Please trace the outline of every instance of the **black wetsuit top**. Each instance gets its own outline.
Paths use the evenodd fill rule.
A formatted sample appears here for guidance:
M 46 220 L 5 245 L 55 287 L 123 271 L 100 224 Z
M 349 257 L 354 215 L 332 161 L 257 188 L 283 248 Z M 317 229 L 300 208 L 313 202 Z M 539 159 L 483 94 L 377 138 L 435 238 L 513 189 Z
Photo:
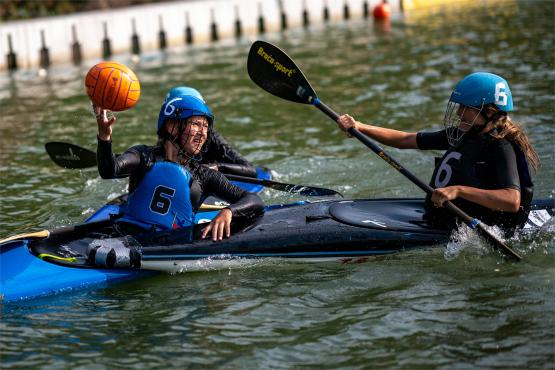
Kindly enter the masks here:
M 497 211 L 460 198 L 453 202 L 468 214 L 479 219 L 489 225 L 496 225 L 509 230 L 523 225 L 527 218 L 530 208 L 533 192 L 533 185 L 526 160 L 521 150 L 506 139 L 496 139 L 488 134 L 479 135 L 463 138 L 462 142 L 456 147 L 449 146 L 446 131 L 442 130 L 435 132 L 421 132 L 417 134 L 417 144 L 420 149 L 426 149 L 447 150 L 436 166 L 429 186 L 435 188 L 457 185 L 463 185 L 489 190 L 509 188 L 519 190 L 521 194 L 521 206 L 518 212 L 509 212 Z M 428 217 L 433 223 L 453 226 L 454 220 L 443 208 L 436 209 L 431 202 L 431 196 L 427 195 L 427 203 Z
M 190 190 L 191 203 L 195 213 L 207 197 L 213 195 L 230 203 L 228 207 L 232 212 L 233 218 L 238 217 L 242 219 L 253 219 L 263 213 L 263 202 L 257 195 L 248 192 L 232 184 L 220 172 L 212 170 L 191 160 L 186 166 L 191 175 L 192 179 Z M 164 152 L 162 147 L 141 145 L 132 147 L 120 155 L 115 155 L 112 150 L 112 142 L 98 139 L 97 156 L 99 175 L 105 179 L 122 178 L 129 177 L 129 192 L 133 192 L 149 169 L 153 166 L 155 162 L 164 160 Z
M 249 161 L 242 156 L 230 146 L 228 142 L 218 133 L 216 131 L 212 131 L 205 145 L 206 147 L 206 151 L 201 161 L 202 164 L 209 164 L 214 163 L 218 166 L 218 170 L 223 173 L 257 178 L 256 167 L 252 165 Z

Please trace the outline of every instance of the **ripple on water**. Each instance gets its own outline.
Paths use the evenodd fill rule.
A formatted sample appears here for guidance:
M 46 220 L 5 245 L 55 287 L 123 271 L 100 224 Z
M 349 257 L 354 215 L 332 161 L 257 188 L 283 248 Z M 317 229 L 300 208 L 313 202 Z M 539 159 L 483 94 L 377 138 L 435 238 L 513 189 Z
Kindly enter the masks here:
M 85 290 L 1 307 L 0 340 L 3 367 L 29 368 L 302 368 L 547 368 L 553 363 L 555 237 L 550 230 L 507 241 L 526 256 L 522 263 L 507 262 L 469 234 L 464 248 L 446 259 L 443 245 L 376 259 L 360 265 L 267 263 L 230 270 L 163 275 L 105 288 Z M 339 22 L 313 28 L 266 35 L 296 59 L 324 102 L 363 121 L 411 131 L 440 129 L 447 98 L 457 80 L 473 70 L 488 70 L 508 76 L 515 99 L 515 117 L 524 124 L 544 164 L 535 179 L 537 197 L 553 196 L 553 86 L 555 74 L 551 64 L 554 41 L 552 7 L 548 2 L 506 3 L 502 8 L 486 2 L 449 12 L 443 7 L 393 20 L 389 34 L 366 22 Z M 159 105 L 168 87 L 185 83 L 199 88 L 217 116 L 216 128 L 253 162 L 272 168 L 278 181 L 327 187 L 341 191 L 348 197 L 421 197 L 423 193 L 354 139 L 348 139 L 316 109 L 280 100 L 255 88 L 244 71 L 244 59 L 250 40 L 210 47 L 188 47 L 164 55 L 151 53 L 137 67 L 144 93 L 140 106 L 119 115 L 113 138 L 116 152 L 138 143 L 151 143 Z M 82 70 L 66 67 L 52 70 L 48 78 L 37 78 L 35 73 L 17 71 L 11 80 L 0 76 L 0 172 L 0 222 L 3 234 L 46 226 L 75 223 L 108 200 L 126 191 L 127 180 L 105 181 L 98 178 L 96 171 L 71 171 L 55 167 L 44 153 L 43 142 L 56 139 L 95 148 L 95 126 L 82 91 Z M 430 176 L 435 152 L 388 150 L 401 163 L 426 181 Z M 269 203 L 288 202 L 299 198 L 267 189 L 261 195 Z M 23 128 L 24 135 L 17 134 L 13 127 Z M 498 45 L 484 53 L 484 45 Z

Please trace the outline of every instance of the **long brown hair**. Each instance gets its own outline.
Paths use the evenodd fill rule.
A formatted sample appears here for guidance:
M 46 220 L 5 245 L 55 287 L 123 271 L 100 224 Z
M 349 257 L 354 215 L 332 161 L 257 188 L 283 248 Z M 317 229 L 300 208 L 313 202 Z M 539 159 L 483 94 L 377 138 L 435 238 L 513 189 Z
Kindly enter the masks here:
M 494 115 L 498 115 L 498 118 L 491 122 L 493 126 L 494 130 L 490 132 L 491 136 L 497 139 L 503 139 L 503 137 L 519 147 L 525 156 L 528 163 L 536 172 L 540 165 L 540 160 L 529 139 L 519 123 L 514 121 L 506 114 L 499 114 L 499 110 L 493 106 L 487 106 L 487 113 L 490 113 Z

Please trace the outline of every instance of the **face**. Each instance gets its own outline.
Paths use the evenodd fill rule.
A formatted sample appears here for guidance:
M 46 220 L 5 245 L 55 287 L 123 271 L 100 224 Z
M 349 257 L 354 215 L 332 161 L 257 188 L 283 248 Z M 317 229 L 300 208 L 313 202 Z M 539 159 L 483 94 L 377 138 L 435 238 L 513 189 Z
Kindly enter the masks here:
M 457 110 L 457 114 L 460 118 L 460 123 L 458 129 L 463 132 L 467 132 L 471 127 L 476 126 L 481 126 L 486 122 L 480 113 L 480 109 L 463 105 L 459 105 Z
M 208 137 L 209 123 L 207 118 L 203 116 L 193 116 L 188 118 L 183 134 L 181 138 L 181 145 L 184 150 L 191 156 L 199 154 L 202 148 Z
M 176 143 L 180 140 L 180 146 L 188 155 L 193 156 L 199 154 L 203 146 L 207 139 L 209 127 L 209 123 L 207 118 L 203 116 L 193 116 L 188 118 L 184 125 L 182 135 L 180 135 L 180 122 L 175 120 L 168 120 L 165 124 L 165 128 L 171 139 L 169 145 L 166 146 L 167 157 L 171 159 L 177 156 L 178 149 Z

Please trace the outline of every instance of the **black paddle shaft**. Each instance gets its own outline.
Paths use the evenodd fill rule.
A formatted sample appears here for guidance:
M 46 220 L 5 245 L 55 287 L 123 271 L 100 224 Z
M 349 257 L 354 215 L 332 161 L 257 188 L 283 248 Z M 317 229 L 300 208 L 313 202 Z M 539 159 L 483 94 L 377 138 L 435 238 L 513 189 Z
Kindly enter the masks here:
M 336 191 L 329 189 L 317 187 L 300 185 L 277 182 L 272 180 L 253 178 L 242 176 L 227 174 L 223 174 L 229 179 L 227 180 L 242 182 L 256 184 L 282 191 L 291 193 L 295 193 L 306 196 L 336 196 L 343 197 L 343 195 Z

